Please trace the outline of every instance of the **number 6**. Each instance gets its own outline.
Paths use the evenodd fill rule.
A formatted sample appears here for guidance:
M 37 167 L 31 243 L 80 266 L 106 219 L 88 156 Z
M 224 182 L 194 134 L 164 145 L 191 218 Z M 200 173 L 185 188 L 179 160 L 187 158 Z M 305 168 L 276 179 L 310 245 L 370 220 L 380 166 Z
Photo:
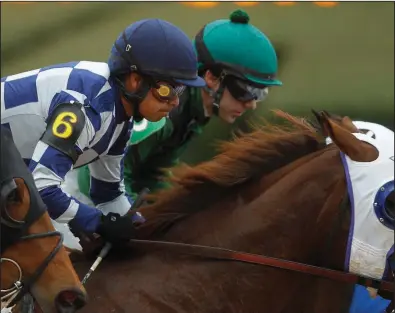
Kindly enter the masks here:
M 52 131 L 55 136 L 61 138 L 65 139 L 71 136 L 73 132 L 73 129 L 71 124 L 75 124 L 77 121 L 77 115 L 71 112 L 63 112 L 58 115 L 55 120 L 52 127 Z M 58 129 L 61 125 L 63 125 L 64 129 L 60 131 Z M 68 121 L 65 120 L 66 117 L 69 117 Z

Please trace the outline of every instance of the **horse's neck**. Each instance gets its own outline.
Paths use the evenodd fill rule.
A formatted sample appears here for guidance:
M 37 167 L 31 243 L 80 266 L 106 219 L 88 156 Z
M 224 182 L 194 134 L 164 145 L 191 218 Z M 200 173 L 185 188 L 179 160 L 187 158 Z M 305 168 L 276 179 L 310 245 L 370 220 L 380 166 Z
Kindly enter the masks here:
M 333 223 L 316 224 L 325 217 L 325 221 L 337 214 L 332 210 L 336 205 L 327 206 L 328 199 L 337 204 L 344 194 L 345 186 L 336 187 L 337 183 L 344 180 L 344 174 L 340 161 L 332 157 L 338 152 L 328 152 L 327 162 L 314 166 L 315 158 L 309 155 L 306 159 L 277 171 L 260 181 L 251 182 L 239 189 L 238 193 L 233 193 L 222 199 L 220 203 L 208 204 L 208 208 L 192 215 L 175 225 L 165 236 L 166 240 L 208 245 L 240 250 L 256 253 L 264 253 L 281 257 L 300 258 L 309 256 L 309 252 L 305 249 L 295 249 L 295 245 L 306 244 L 306 247 L 316 248 L 317 243 L 312 239 L 321 237 Z
M 90 312 L 104 312 L 103 307 L 114 302 L 125 310 L 131 308 L 137 312 L 236 312 L 314 312 L 342 312 L 339 303 L 345 299 L 344 289 L 327 280 L 319 280 L 308 275 L 297 275 L 263 266 L 259 267 L 232 262 L 213 262 L 209 260 L 179 258 L 177 253 L 149 253 L 130 259 L 115 259 L 116 263 L 104 262 L 88 284 L 89 294 L 97 300 L 90 305 Z M 339 183 L 345 178 L 338 156 L 328 152 L 328 156 L 315 163 L 312 159 L 306 166 L 292 167 L 287 172 L 275 173 L 259 182 L 252 182 L 239 189 L 239 193 L 229 193 L 228 196 L 179 221 L 169 229 L 162 239 L 173 241 L 216 246 L 282 258 L 312 264 L 321 251 L 320 242 L 332 224 L 329 218 L 333 216 L 344 189 Z M 83 275 L 90 265 L 84 264 L 85 268 L 78 272 Z M 280 294 L 283 302 L 279 303 L 276 297 Z M 271 182 L 270 188 L 265 185 L 267 181 Z

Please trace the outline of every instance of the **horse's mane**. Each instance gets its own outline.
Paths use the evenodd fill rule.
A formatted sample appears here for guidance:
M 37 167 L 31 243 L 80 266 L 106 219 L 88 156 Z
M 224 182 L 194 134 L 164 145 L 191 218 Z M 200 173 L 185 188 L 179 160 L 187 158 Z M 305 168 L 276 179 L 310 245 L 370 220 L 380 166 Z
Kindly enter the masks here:
M 172 176 L 165 179 L 174 186 L 168 189 L 164 189 L 148 197 L 155 202 L 139 210 L 147 218 L 147 222 L 142 225 L 140 230 L 158 233 L 176 221 L 207 207 L 207 204 L 222 198 L 227 193 L 231 193 L 235 187 L 266 175 L 302 157 L 319 150 L 325 146 L 322 136 L 311 124 L 307 123 L 305 119 L 296 117 L 282 111 L 274 110 L 274 114 L 286 122 L 286 125 L 277 126 L 265 121 L 263 125 L 253 125 L 253 131 L 247 134 L 243 134 L 232 141 L 224 142 L 220 145 L 220 153 L 211 160 L 200 164 L 194 167 L 183 165 L 171 169 Z

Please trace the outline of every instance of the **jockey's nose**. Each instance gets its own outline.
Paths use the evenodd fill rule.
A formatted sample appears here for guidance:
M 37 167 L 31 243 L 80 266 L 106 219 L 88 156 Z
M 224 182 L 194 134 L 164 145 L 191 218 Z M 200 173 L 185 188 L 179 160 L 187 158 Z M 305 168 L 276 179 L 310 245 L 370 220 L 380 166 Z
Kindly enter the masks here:
M 85 306 L 87 302 L 87 295 L 78 289 L 68 289 L 70 290 L 65 290 L 60 292 L 57 296 L 55 300 L 55 305 L 57 313 L 73 313 Z
M 179 97 L 177 96 L 167 102 L 173 107 L 173 108 L 178 106 L 179 104 Z

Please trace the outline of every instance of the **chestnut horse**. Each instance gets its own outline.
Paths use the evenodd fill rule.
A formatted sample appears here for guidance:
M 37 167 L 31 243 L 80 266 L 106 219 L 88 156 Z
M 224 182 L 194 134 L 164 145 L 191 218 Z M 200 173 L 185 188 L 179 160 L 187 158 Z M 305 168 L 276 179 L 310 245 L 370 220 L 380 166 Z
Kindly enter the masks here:
M 86 304 L 86 292 L 80 281 L 62 244 L 63 238 L 61 234 L 55 231 L 49 216 L 36 188 L 31 174 L 22 159 L 13 141 L 9 130 L 1 127 L 1 172 L 0 183 L 1 201 L 0 205 L 1 213 L 1 291 L 2 311 L 11 312 L 17 312 L 23 308 L 30 312 L 33 301 L 28 295 L 29 291 L 36 300 L 43 313 L 64 312 L 74 312 Z
M 266 126 L 222 145 L 222 152 L 212 160 L 193 167 L 184 166 L 174 170 L 173 188 L 156 193 L 153 204 L 141 208 L 140 211 L 147 220 L 139 229 L 139 238 L 144 239 L 218 247 L 282 259 L 339 271 L 347 271 L 345 264 L 351 220 L 351 210 L 348 204 L 347 179 L 341 157 L 366 164 L 378 159 L 379 153 L 375 146 L 357 138 L 351 131 L 340 126 L 325 113 L 317 115 L 324 134 L 328 134 L 334 144 L 326 146 L 324 137 L 303 120 L 278 111 L 277 116 L 285 118 L 291 126 Z M 180 249 L 139 250 L 135 242 L 121 244 L 113 249 L 87 282 L 86 286 L 92 300 L 81 312 L 146 313 L 313 313 L 348 313 L 354 285 L 335 280 L 277 268 L 187 255 Z M 73 264 L 82 278 L 92 262 L 83 261 Z

